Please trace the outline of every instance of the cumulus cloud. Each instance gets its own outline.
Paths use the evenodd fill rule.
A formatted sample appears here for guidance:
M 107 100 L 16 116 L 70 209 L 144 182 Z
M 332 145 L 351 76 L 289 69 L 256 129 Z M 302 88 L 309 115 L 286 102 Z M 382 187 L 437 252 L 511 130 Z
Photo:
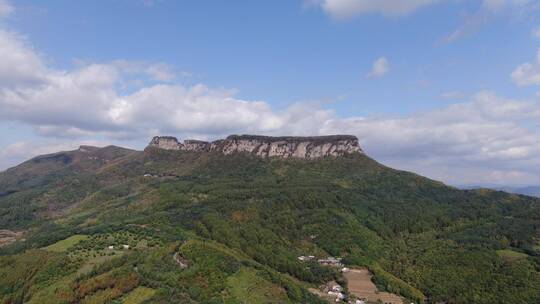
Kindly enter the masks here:
M 147 64 L 120 60 L 107 63 L 88 63 L 80 62 L 77 68 L 68 71 L 55 69 L 47 66 L 43 60 L 22 37 L 10 32 L 0 31 L 0 53 L 9 60 L 0 60 L 0 99 L 0 119 L 20 122 L 34 126 L 38 134 L 46 136 L 76 138 L 98 136 L 120 139 L 152 136 L 152 134 L 173 132 L 206 136 L 216 136 L 236 132 L 270 133 L 279 130 L 283 130 L 285 125 L 292 125 L 303 121 L 298 113 L 298 106 L 293 106 L 282 113 L 275 113 L 266 102 L 253 100 L 243 100 L 235 97 L 235 90 L 211 88 L 201 84 L 188 87 L 168 82 L 175 78 L 169 67 L 163 64 Z M 159 83 L 144 83 L 126 90 L 125 85 L 141 72 Z
M 363 14 L 373 13 L 388 16 L 397 16 L 406 15 L 413 12 L 422 7 L 430 5 L 439 2 L 439 0 L 410 0 L 404 1 L 382 0 L 320 0 L 317 3 L 324 11 L 333 17 L 339 19 L 345 19 L 357 16 Z M 313 0 L 309 0 L 309 4 L 312 6 L 315 2 Z
M 380 57 L 375 61 L 374 62 L 372 66 L 372 70 L 366 75 L 370 78 L 379 78 L 387 74 L 390 69 L 390 65 L 388 60 L 384 57 Z
M 441 109 L 399 117 L 352 117 L 340 118 L 331 110 L 323 109 L 312 104 L 296 104 L 281 112 L 275 111 L 264 101 L 250 101 L 235 99 L 230 91 L 213 90 L 203 86 L 188 88 L 165 85 L 149 87 L 123 99 L 130 101 L 120 107 L 118 117 L 136 125 L 144 125 L 155 134 L 192 135 L 201 139 L 217 138 L 232 132 L 278 135 L 290 134 L 295 135 L 353 134 L 358 136 L 365 151 L 371 156 L 384 163 L 398 168 L 410 170 L 452 183 L 492 183 L 523 184 L 540 182 L 540 134 L 537 130 L 540 117 L 540 104 L 532 101 L 520 101 L 503 98 L 489 92 L 480 92 L 465 102 L 451 105 Z M 47 150 L 23 147 L 18 144 L 0 152 L 0 159 L 7 163 L 11 152 L 11 161 L 23 159 L 16 151 L 32 151 L 31 155 L 68 148 L 53 145 Z M 178 109 L 171 99 L 184 100 Z M 106 130 L 114 135 L 116 130 Z M 60 132 L 53 128 L 50 132 Z M 70 140 L 70 144 L 78 140 Z
M 437 110 L 394 118 L 359 118 L 333 119 L 322 124 L 321 132 L 326 134 L 344 132 L 352 133 L 358 136 L 363 146 L 369 154 L 389 165 L 422 173 L 432 177 L 454 183 L 509 182 L 536 183 L 540 182 L 538 174 L 540 167 L 540 134 L 537 130 L 540 116 L 540 104 L 533 102 L 516 101 L 499 97 L 490 92 L 482 92 L 473 96 L 469 101 L 453 105 Z M 504 172 L 522 173 L 504 180 Z
M 514 82 L 520 86 L 535 85 L 540 85 L 540 50 L 539 48 L 535 61 L 531 62 L 524 63 L 520 65 L 511 73 L 511 77 Z
M 115 142 L 132 139 L 146 143 L 151 136 L 159 134 L 202 139 L 214 139 L 233 133 L 251 133 L 273 135 L 320 135 L 344 133 L 357 135 L 365 151 L 376 159 L 394 167 L 411 170 L 452 183 L 540 183 L 540 134 L 539 130 L 540 106 L 537 102 L 506 99 L 489 92 L 480 92 L 463 102 L 427 112 L 398 117 L 339 117 L 333 110 L 324 108 L 320 105 L 300 103 L 278 111 L 262 100 L 249 100 L 238 98 L 235 90 L 214 88 L 201 84 L 186 86 L 175 83 L 174 70 L 162 64 L 116 61 L 104 63 L 80 63 L 71 70 L 56 69 L 47 64 L 24 38 L 12 32 L 0 30 L 0 120 L 13 121 L 32 126 L 41 137 L 41 143 L 28 142 L 16 143 L 0 149 L 0 167 L 5 167 L 38 154 L 75 148 L 80 144 L 100 138 L 108 142 Z M 381 76 L 389 70 L 388 61 L 382 57 L 374 65 L 373 76 Z M 538 61 L 515 72 L 517 79 L 528 79 L 538 65 Z
M 42 60 L 31 47 L 24 38 L 13 32 L 0 29 L 0 88 L 18 86 L 26 86 L 33 83 L 37 83 L 42 81 L 45 75 L 46 68 Z

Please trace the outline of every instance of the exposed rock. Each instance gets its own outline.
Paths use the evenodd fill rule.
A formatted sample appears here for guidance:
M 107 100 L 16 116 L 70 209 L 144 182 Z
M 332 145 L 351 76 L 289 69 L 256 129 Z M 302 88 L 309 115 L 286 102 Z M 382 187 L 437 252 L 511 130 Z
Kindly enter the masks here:
M 211 144 L 208 142 L 197 140 L 185 140 L 182 148 L 180 149 L 182 150 L 196 152 L 205 152 L 210 150 Z
M 0 229 L 0 247 L 6 246 L 16 241 L 22 237 L 23 233 L 19 231 L 20 232 L 17 232 L 5 229 Z
M 179 143 L 176 137 L 168 136 L 155 136 L 150 143 L 149 146 L 157 147 L 158 148 L 168 150 L 180 150 L 183 145 Z
M 271 157 L 313 159 L 331 156 L 341 156 L 356 153 L 363 153 L 355 136 L 345 135 L 322 136 L 312 137 L 276 137 L 249 135 L 232 135 L 224 139 L 208 142 L 196 140 L 187 140 L 182 143 L 178 141 L 175 137 L 165 136 L 157 136 L 152 139 L 148 146 L 168 150 L 176 150 L 196 152 L 203 152 L 216 151 L 227 155 L 235 153 L 250 153 L 262 157 Z

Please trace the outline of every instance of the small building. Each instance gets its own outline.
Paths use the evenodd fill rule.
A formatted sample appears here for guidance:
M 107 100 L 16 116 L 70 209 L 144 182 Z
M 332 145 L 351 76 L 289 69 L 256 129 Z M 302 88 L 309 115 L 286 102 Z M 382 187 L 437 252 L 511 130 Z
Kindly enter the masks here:
M 338 285 L 334 285 L 331 287 L 332 291 L 336 292 L 340 292 L 344 290 L 343 289 L 342 286 L 341 286 L 337 284 Z
M 107 247 L 108 250 L 112 250 L 115 248 L 113 247 L 115 246 L 111 245 Z
M 343 266 L 341 263 L 342 258 L 329 257 L 325 259 L 320 259 L 318 260 L 319 264 L 327 266 L 334 266 L 339 267 Z
M 309 256 L 300 256 L 297 258 L 301 261 L 310 261 L 314 259 L 316 257 L 311 255 Z
M 340 292 L 330 291 L 329 290 L 327 294 L 332 297 L 335 297 L 335 301 L 338 302 L 346 298 L 345 294 L 344 294 Z
M 123 249 L 128 249 L 131 247 L 129 245 L 125 244 L 122 245 Z

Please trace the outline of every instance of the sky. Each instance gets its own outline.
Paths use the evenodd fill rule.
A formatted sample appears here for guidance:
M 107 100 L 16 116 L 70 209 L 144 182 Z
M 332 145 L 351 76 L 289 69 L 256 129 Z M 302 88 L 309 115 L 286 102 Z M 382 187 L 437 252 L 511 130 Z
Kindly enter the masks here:
M 83 144 L 102 146 L 113 144 L 142 150 L 154 135 L 171 135 L 183 139 L 214 140 L 231 134 L 306 135 L 352 134 L 357 136 L 364 151 L 379 162 L 392 167 L 410 171 L 454 185 L 496 185 L 513 186 L 540 185 L 540 0 L 259 0 L 189 0 L 31 1 L 0 0 L 0 171 L 40 154 L 73 149 Z

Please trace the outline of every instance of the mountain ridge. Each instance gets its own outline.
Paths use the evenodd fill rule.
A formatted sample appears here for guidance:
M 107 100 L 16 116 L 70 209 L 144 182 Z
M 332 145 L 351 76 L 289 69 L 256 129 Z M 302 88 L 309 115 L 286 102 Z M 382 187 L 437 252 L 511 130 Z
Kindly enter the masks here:
M 116 303 L 138 288 L 154 291 L 150 303 L 242 303 L 242 298 L 263 298 L 262 303 L 323 303 L 307 290 L 331 281 L 346 285 L 339 270 L 321 265 L 316 261 L 299 261 L 299 256 L 340 257 L 346 267 L 365 267 L 371 270 L 374 282 L 380 290 L 392 292 L 413 303 L 540 303 L 540 199 L 488 190 L 460 190 L 412 173 L 386 167 L 362 153 L 312 159 L 260 157 L 254 153 L 237 152 L 168 150 L 150 146 L 142 152 L 115 148 L 84 148 L 59 154 L 72 159 L 65 163 L 63 156 L 25 162 L 0 175 L 0 228 L 15 236 L 0 251 L 0 287 L 0 303 L 80 303 L 92 300 L 97 303 Z M 249 282 L 258 282 L 265 292 L 260 292 Z M 176 258 L 180 258 L 185 266 L 180 267 Z
M 230 135 L 224 139 L 220 139 L 211 142 L 187 139 L 182 143 L 176 137 L 170 136 L 155 136 L 147 146 L 167 150 L 174 150 L 198 152 L 211 152 L 216 151 L 226 155 L 236 153 L 250 153 L 264 158 L 269 157 L 308 159 L 315 159 L 330 156 L 342 156 L 357 153 L 363 153 L 355 136 L 349 135 L 339 135 L 321 136 L 301 137 L 287 136 L 277 137 L 254 135 Z

